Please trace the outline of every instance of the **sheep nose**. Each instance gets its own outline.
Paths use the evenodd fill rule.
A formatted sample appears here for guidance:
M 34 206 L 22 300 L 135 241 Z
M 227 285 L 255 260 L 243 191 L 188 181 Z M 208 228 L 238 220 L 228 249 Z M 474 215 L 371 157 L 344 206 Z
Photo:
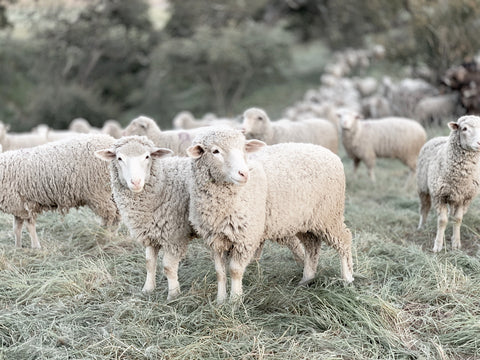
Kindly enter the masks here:
M 242 127 L 241 129 L 240 127 L 240 131 L 244 134 L 246 133 L 246 129 Z
M 249 176 L 247 171 L 239 170 L 238 173 L 242 179 L 244 179 L 246 181 L 248 180 L 248 176 Z
M 141 179 L 131 179 L 132 186 L 133 184 L 135 187 L 139 187 L 141 183 Z

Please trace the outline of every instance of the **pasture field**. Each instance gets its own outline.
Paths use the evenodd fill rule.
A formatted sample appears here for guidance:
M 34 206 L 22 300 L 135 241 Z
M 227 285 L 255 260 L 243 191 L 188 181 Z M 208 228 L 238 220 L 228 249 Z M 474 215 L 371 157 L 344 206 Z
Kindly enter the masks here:
M 352 232 L 355 282 L 346 287 L 340 279 L 340 263 L 335 251 L 324 245 L 315 281 L 308 287 L 297 287 L 302 272 L 287 249 L 268 242 L 260 261 L 249 266 L 244 279 L 244 302 L 216 306 L 216 278 L 209 252 L 200 240 L 194 241 L 178 271 L 183 294 L 176 300 L 166 304 L 166 280 L 158 269 L 156 290 L 150 296 L 141 293 L 146 272 L 143 247 L 128 238 L 124 227 L 116 237 L 102 229 L 89 209 L 74 210 L 65 216 L 54 213 L 42 214 L 38 220 L 38 233 L 43 248 L 38 251 L 28 249 L 29 237 L 24 231 L 24 248 L 14 248 L 11 215 L 0 214 L 0 359 L 315 359 L 480 359 L 480 201 L 475 199 L 464 219 L 461 251 L 451 251 L 449 243 L 439 255 L 431 252 L 437 222 L 432 212 L 425 229 L 418 232 L 418 201 L 414 184 L 404 188 L 408 168 L 396 161 L 379 160 L 376 169 L 377 183 L 372 186 L 362 163 L 357 180 L 352 178 L 352 163 L 342 152 L 347 178 L 346 221 Z M 435 135 L 449 132 L 446 128 L 434 130 Z M 449 240 L 452 225 L 447 228 Z

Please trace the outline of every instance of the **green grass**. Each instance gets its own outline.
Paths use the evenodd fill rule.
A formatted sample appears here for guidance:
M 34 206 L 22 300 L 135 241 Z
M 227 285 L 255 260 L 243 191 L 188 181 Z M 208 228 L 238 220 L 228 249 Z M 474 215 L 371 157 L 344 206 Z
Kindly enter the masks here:
M 265 247 L 261 260 L 249 266 L 244 279 L 244 302 L 219 306 L 215 305 L 216 285 L 214 268 L 209 252 L 200 240 L 194 241 L 178 271 L 183 293 L 177 300 L 166 304 L 166 281 L 159 266 L 156 289 L 150 296 L 140 293 L 145 277 L 144 249 L 129 238 L 123 227 L 117 237 L 101 228 L 89 209 L 74 210 L 63 217 L 55 213 L 46 213 L 38 218 L 38 232 L 43 249 L 36 251 L 28 248 L 28 234 L 24 234 L 24 248 L 14 248 L 11 215 L 0 214 L 0 359 L 362 359 L 480 359 L 480 263 L 479 234 L 480 204 L 476 199 L 464 219 L 461 251 L 451 251 L 449 242 L 440 254 L 432 254 L 436 219 L 431 213 L 425 230 L 416 231 L 418 219 L 418 201 L 413 185 L 403 189 L 408 169 L 396 161 L 379 160 L 376 170 L 377 184 L 371 184 L 362 165 L 356 179 L 352 179 L 352 165 L 342 152 L 347 178 L 346 221 L 354 236 L 353 245 L 355 282 L 346 287 L 340 279 L 339 259 L 331 248 L 323 247 L 316 279 L 310 287 L 297 287 L 302 272 L 286 248 L 270 243 Z M 436 129 L 429 132 L 437 134 L 445 131 Z

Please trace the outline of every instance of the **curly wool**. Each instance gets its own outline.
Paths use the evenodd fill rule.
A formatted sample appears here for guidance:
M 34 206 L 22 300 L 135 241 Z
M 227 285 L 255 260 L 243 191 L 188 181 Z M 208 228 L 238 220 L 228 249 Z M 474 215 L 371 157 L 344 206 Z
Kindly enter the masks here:
M 34 218 L 43 211 L 57 209 L 63 213 L 69 209 L 88 205 L 97 215 L 101 217 L 106 225 L 112 225 L 119 222 L 119 216 L 117 208 L 113 200 L 109 182 L 109 174 L 108 167 L 105 163 L 94 156 L 94 151 L 107 147 L 113 144 L 114 139 L 108 136 L 100 135 L 78 135 L 76 139 L 54 142 L 32 148 L 6 152 L 0 155 L 0 194 L 0 210 L 13 215 L 22 219 Z
M 44 144 L 49 141 L 46 133 L 8 133 L 7 128 L 4 124 L 0 122 L 0 144 L 4 152 L 12 150 L 16 150 L 25 148 L 29 148 Z

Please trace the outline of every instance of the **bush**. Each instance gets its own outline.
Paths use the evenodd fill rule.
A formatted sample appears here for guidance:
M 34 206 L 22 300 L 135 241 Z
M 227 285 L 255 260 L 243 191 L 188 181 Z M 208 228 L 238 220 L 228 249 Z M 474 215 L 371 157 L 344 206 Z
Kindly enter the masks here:
M 161 106 L 167 106 L 166 112 L 170 117 L 179 110 L 186 109 L 196 112 L 214 111 L 221 114 L 227 114 L 231 112 L 233 105 L 251 89 L 267 81 L 282 76 L 282 66 L 289 61 L 289 48 L 292 42 L 288 34 L 279 27 L 272 28 L 257 23 L 249 22 L 236 27 L 230 26 L 217 29 L 206 27 L 199 28 L 192 38 L 172 38 L 161 45 L 156 51 L 153 62 L 146 93 L 146 106 L 153 112 L 158 112 Z
M 21 121 L 18 127 L 22 130 L 28 130 L 40 123 L 44 123 L 54 128 L 62 129 L 67 128 L 73 118 L 80 117 L 85 117 L 93 126 L 101 126 L 105 120 L 116 117 L 118 113 L 113 105 L 101 101 L 99 96 L 77 85 L 43 85 L 43 88 L 35 94 L 27 110 L 27 115 L 25 120 Z

